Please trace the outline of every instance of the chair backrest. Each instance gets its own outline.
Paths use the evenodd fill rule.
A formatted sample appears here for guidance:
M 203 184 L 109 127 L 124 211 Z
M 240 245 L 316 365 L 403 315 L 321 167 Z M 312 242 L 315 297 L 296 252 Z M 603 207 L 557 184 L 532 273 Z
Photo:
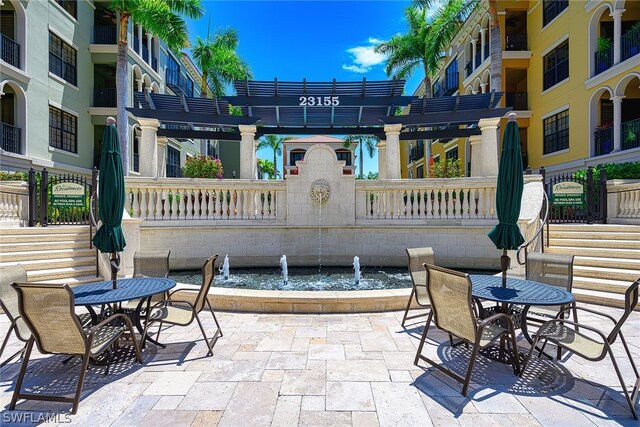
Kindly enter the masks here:
M 74 310 L 75 306 L 73 293 L 67 284 L 13 283 L 13 288 L 17 291 L 20 314 L 27 324 L 41 353 L 49 353 L 83 355 L 86 350 L 86 338 L 81 324 Z
M 408 257 L 408 268 L 413 286 L 416 292 L 416 297 L 419 304 L 424 305 L 428 305 L 429 303 L 427 289 L 427 274 L 423 265 L 428 264 L 432 265 L 435 263 L 434 258 L 434 253 L 432 247 L 424 247 L 422 248 L 407 248 L 406 250 Z
M 200 290 L 196 298 L 194 306 L 196 312 L 200 312 L 203 309 L 206 302 L 207 295 L 212 284 L 214 279 L 215 271 L 214 265 L 217 258 L 219 254 L 215 254 L 207 259 L 203 265 L 202 270 L 202 285 Z
M 169 274 L 169 263 L 170 251 L 136 251 L 134 255 L 134 265 L 133 278 L 141 275 L 149 277 L 156 277 L 167 278 Z
M 473 314 L 472 301 L 472 284 L 467 274 L 432 265 L 425 264 L 428 280 L 428 291 L 436 325 L 440 329 L 471 342 L 475 342 L 476 332 L 476 319 Z
M 639 295 L 640 277 L 635 282 L 633 282 L 625 292 L 625 308 L 624 312 L 622 316 L 618 321 L 608 337 L 608 341 L 613 344 L 621 328 L 626 320 L 636 307 L 638 303 Z
M 30 338 L 31 334 L 26 323 L 20 318 L 18 302 L 18 295 L 15 290 L 11 287 L 11 283 L 18 282 L 23 283 L 27 281 L 27 272 L 19 263 L 18 265 L 0 268 L 0 304 L 11 322 L 17 319 L 16 324 L 16 333 L 19 339 L 26 341 Z
M 540 253 L 528 253 L 526 263 L 526 279 L 539 282 L 571 292 L 573 280 L 573 269 L 574 255 L 567 255 Z

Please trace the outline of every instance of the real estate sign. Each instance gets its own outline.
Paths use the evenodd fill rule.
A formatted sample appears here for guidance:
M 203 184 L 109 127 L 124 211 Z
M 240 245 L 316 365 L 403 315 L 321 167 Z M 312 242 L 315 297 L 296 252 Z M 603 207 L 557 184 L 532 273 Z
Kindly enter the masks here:
M 57 207 L 83 207 L 85 204 L 85 187 L 81 184 L 69 182 L 65 182 L 61 183 L 55 184 L 52 187 L 52 194 L 51 198 L 52 206 Z
M 573 181 L 563 181 L 553 185 L 552 190 L 552 204 L 556 206 L 568 206 L 585 205 L 585 200 L 584 185 L 581 183 Z

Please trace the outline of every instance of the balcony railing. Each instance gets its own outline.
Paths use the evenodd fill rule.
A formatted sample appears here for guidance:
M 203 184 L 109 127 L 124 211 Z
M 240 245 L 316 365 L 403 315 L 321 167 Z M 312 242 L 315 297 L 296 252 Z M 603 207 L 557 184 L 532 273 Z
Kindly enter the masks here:
M 166 69 L 166 82 L 169 87 L 175 92 L 181 91 L 188 97 L 193 97 L 193 82 L 192 82 L 180 73 L 180 69 Z
M 16 127 L 12 125 L 4 123 L 0 123 L 1 148 L 5 151 L 17 154 L 21 154 L 21 128 Z
M 640 53 L 640 28 L 636 28 L 636 29 L 629 31 L 621 37 L 621 60 L 625 60 Z
M 94 44 L 117 44 L 117 33 L 115 25 L 94 25 Z
M 458 88 L 458 72 L 448 73 L 434 83 L 433 92 L 434 97 L 448 96 L 453 94 Z
M 525 33 L 523 34 L 506 34 L 505 39 L 505 51 L 525 51 L 528 49 L 527 44 L 527 34 Z
M 601 129 L 596 129 L 594 133 L 595 140 L 594 155 L 598 156 L 610 153 L 614 149 L 613 136 L 613 127 Z
M 621 128 L 622 133 L 621 138 L 621 149 L 626 150 L 640 147 L 640 118 L 633 120 L 621 123 Z
M 482 54 L 481 50 L 477 50 L 476 54 L 475 55 L 475 67 L 476 69 L 481 65 L 482 61 L 482 59 L 481 54 Z
M 146 45 L 143 44 L 142 47 L 142 58 L 144 62 L 150 63 L 149 52 L 149 51 Z
M 507 92 L 505 102 L 507 107 L 511 107 L 515 110 L 521 111 L 528 110 L 528 92 Z
M 140 39 L 136 36 L 134 36 L 134 41 L 133 46 L 134 46 L 133 50 L 137 53 L 139 53 L 140 49 L 139 50 L 140 44 Z
M 472 74 L 473 70 L 473 65 L 472 61 L 468 61 L 466 65 L 465 66 L 465 77 L 467 77 Z
M 601 50 L 594 53 L 595 63 L 595 75 L 599 74 L 603 72 L 612 67 L 613 63 L 613 47 L 609 47 L 611 48 Z
M 152 60 L 151 65 L 153 70 L 158 71 L 158 61 L 156 57 L 154 56 L 152 56 Z
M 3 34 L 0 34 L 1 39 L 0 44 L 0 56 L 3 61 L 17 68 L 20 68 L 20 45 L 8 37 Z
M 117 107 L 117 99 L 116 88 L 94 88 L 94 107 Z

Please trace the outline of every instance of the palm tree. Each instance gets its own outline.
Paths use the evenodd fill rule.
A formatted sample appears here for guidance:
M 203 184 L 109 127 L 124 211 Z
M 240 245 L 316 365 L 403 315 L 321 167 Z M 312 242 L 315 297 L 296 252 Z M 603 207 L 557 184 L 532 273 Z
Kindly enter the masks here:
M 270 180 L 275 178 L 275 164 L 271 160 L 263 159 L 258 159 L 258 170 L 259 178 L 262 179 L 266 174 Z
M 273 151 L 274 177 L 280 176 L 279 172 L 277 168 L 277 156 L 282 154 L 282 142 L 293 139 L 293 137 L 284 137 L 276 135 L 265 135 L 260 138 L 257 149 L 267 148 L 271 148 Z
M 343 140 L 343 146 L 346 148 L 350 148 L 353 143 L 358 143 L 359 155 L 359 170 L 360 172 L 358 176 L 360 179 L 364 179 L 363 162 L 364 158 L 363 153 L 363 146 L 366 146 L 367 152 L 371 159 L 375 153 L 376 149 L 376 145 L 380 139 L 378 137 L 371 135 L 347 135 Z
M 129 149 L 127 100 L 129 90 L 128 85 L 127 60 L 129 20 L 141 25 L 164 41 L 170 49 L 181 49 L 188 46 L 188 35 L 186 23 L 182 16 L 193 18 L 200 18 L 204 13 L 200 0 L 112 0 L 110 4 L 111 9 L 119 15 L 118 48 L 116 70 L 116 79 L 118 118 L 118 131 L 120 139 L 122 162 L 125 175 L 129 172 Z
M 198 36 L 192 51 L 193 58 L 202 72 L 201 91 L 201 97 L 207 97 L 207 87 L 211 87 L 215 96 L 225 96 L 225 87 L 234 80 L 241 80 L 253 78 L 249 65 L 241 59 L 236 51 L 239 43 L 237 30 L 231 28 L 227 28 L 220 31 L 211 39 L 208 33 L 206 39 L 203 39 Z

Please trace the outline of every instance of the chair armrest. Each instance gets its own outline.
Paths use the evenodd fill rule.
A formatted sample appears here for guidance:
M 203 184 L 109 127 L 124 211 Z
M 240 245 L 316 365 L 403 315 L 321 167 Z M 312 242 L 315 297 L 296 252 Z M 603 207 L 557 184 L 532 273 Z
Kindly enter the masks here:
M 193 311 L 194 307 L 191 302 L 183 300 L 178 300 L 166 299 L 168 300 L 163 300 L 159 301 L 149 308 L 149 310 L 152 310 L 158 308 L 163 305 L 166 304 L 180 303 L 187 304 Z
M 200 292 L 200 289 L 194 289 L 186 288 L 184 289 L 180 289 L 174 290 L 169 293 L 169 297 L 170 299 L 172 295 L 179 292 L 196 292 L 196 293 Z
M 500 318 L 504 317 L 507 321 L 507 323 L 510 329 L 513 329 L 513 322 L 510 316 L 504 313 L 497 313 L 481 321 L 478 326 L 478 327 L 481 332 L 486 325 L 486 324 L 494 321 L 499 319 Z
M 560 310 L 556 318 L 560 318 L 561 315 L 566 311 L 575 309 L 577 310 L 584 311 L 597 315 L 605 317 L 612 321 L 615 324 L 617 324 L 617 320 L 613 317 L 610 315 L 593 310 L 582 307 L 567 307 L 565 308 Z M 578 326 L 583 327 L 582 323 Z
M 132 326 L 131 321 L 128 316 L 122 313 L 119 313 L 112 315 L 102 321 L 96 325 L 91 328 L 88 335 L 89 343 L 93 338 L 94 334 L 102 327 L 106 325 L 117 318 L 121 318 L 125 320 L 125 322 L 130 329 Z
M 538 330 L 538 332 L 533 335 L 547 336 L 543 334 L 539 334 L 540 330 L 542 330 L 546 325 L 554 323 L 566 324 L 585 329 L 593 332 L 597 334 L 606 342 L 607 338 L 601 331 L 593 327 L 582 324 L 576 322 L 570 321 L 567 319 L 552 319 L 547 321 L 542 324 Z

